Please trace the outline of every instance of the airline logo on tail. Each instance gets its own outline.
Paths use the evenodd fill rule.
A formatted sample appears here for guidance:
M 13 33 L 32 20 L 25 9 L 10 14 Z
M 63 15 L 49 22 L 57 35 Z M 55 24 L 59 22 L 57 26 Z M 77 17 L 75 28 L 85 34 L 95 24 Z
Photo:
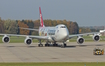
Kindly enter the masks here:
M 40 23 L 41 27 L 44 27 L 44 24 L 41 11 L 41 8 L 39 6 L 40 18 Z

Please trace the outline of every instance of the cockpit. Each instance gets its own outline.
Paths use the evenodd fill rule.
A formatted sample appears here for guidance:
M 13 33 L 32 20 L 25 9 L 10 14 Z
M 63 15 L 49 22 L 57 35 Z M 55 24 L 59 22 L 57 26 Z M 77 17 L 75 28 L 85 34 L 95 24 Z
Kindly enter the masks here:
M 56 26 L 57 29 L 62 28 L 60 29 L 64 28 L 67 28 L 65 25 L 61 24 Z
M 62 26 L 59 28 L 66 28 L 66 26 Z

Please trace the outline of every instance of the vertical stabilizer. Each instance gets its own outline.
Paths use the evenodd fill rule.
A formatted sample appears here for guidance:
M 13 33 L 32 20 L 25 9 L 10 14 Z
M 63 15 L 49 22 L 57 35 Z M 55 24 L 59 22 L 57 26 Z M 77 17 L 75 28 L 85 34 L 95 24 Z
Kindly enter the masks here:
M 44 27 L 44 24 L 41 11 L 41 7 L 39 7 L 40 19 L 40 26 L 43 27 Z

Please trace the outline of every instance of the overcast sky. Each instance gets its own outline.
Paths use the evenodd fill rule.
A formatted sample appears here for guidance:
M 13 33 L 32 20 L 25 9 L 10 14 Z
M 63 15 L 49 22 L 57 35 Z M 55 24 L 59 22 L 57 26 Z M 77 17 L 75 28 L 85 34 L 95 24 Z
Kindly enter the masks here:
M 105 0 L 0 0 L 0 17 L 3 19 L 12 19 L 16 20 L 29 19 L 35 20 L 39 19 L 39 6 L 40 6 L 42 11 L 43 17 L 43 19 L 61 20 L 67 19 L 65 20 L 75 21 L 77 22 L 79 26 L 104 26 L 105 24 Z

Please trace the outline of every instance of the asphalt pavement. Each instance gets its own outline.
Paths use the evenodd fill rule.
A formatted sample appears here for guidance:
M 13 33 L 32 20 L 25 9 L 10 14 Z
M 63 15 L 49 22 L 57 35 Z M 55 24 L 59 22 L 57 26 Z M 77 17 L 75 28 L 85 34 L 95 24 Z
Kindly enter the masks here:
M 59 47 L 38 47 L 38 43 L 34 43 L 29 46 L 23 43 L 12 43 L 6 44 L 4 43 L 0 43 L 0 62 L 105 62 L 105 55 L 93 55 L 93 49 L 96 48 L 105 49 L 105 42 L 85 42 L 84 44 L 80 45 L 75 42 L 69 42 L 68 44 L 67 42 L 67 47 L 63 48 Z

